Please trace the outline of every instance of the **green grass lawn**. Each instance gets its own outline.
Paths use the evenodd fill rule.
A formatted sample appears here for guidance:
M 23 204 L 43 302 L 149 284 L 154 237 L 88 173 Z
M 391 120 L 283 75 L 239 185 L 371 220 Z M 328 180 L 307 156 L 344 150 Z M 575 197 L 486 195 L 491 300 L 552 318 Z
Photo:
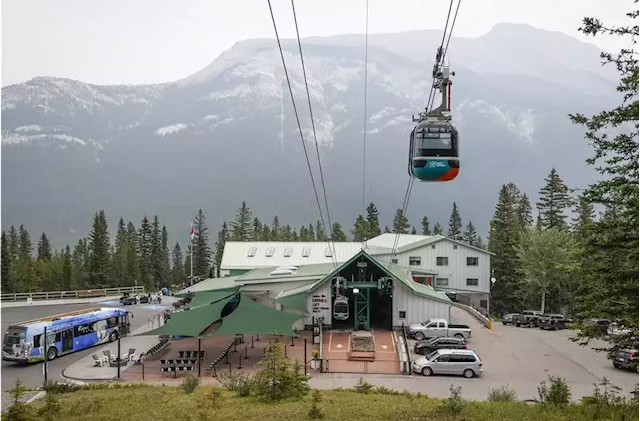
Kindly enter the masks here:
M 297 421 L 310 419 L 308 414 L 312 404 L 312 391 L 302 399 L 283 401 L 276 403 L 264 403 L 253 397 L 238 397 L 233 393 L 221 388 L 215 388 L 220 392 L 215 406 L 211 397 L 212 387 L 200 386 L 190 395 L 179 388 L 164 386 L 140 387 L 113 388 L 101 390 L 84 390 L 68 393 L 56 394 L 60 411 L 53 419 L 68 421 L 105 421 L 124 420 L 147 421 L 219 420 L 232 421 Z M 413 394 L 359 393 L 349 390 L 321 391 L 322 397 L 319 406 L 323 415 L 323 420 L 332 421 L 422 420 L 427 421 L 447 420 L 484 421 L 525 421 L 638 420 L 638 406 L 620 406 L 614 414 L 609 410 L 596 412 L 595 406 L 575 405 L 559 408 L 521 403 L 475 402 L 461 402 L 461 412 L 455 414 L 444 409 L 444 400 Z M 40 400 L 30 405 L 34 420 L 43 418 L 36 414 L 47 402 Z

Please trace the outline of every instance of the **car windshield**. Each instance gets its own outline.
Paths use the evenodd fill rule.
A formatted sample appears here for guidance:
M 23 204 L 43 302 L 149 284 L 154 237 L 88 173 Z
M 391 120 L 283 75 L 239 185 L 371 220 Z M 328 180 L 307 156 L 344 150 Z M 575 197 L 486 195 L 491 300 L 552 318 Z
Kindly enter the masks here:
M 425 356 L 425 357 L 428 361 L 432 361 L 434 359 L 439 355 L 438 351 L 434 351 Z
M 431 321 L 429 320 L 426 321 L 421 323 L 422 326 L 424 326 L 428 325 Z

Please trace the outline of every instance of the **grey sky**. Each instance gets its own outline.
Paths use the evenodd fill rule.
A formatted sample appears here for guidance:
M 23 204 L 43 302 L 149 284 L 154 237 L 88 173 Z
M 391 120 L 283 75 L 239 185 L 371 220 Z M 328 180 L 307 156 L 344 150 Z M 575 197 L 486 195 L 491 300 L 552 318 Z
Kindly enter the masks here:
M 274 36 L 266 0 L 2 0 L 2 85 L 22 82 L 37 76 L 51 76 L 66 77 L 99 84 L 130 84 L 165 82 L 180 79 L 200 70 L 237 41 L 249 38 Z M 607 22 L 619 23 L 633 6 L 633 0 L 463 0 L 453 35 L 472 37 L 488 32 L 494 24 L 501 22 L 527 23 L 543 29 L 561 31 L 582 40 L 587 39 L 576 31 L 583 16 L 596 16 Z M 369 28 L 372 33 L 397 32 L 420 29 L 442 29 L 449 2 L 445 0 L 370 0 Z M 296 7 L 302 37 L 364 32 L 365 0 L 297 0 Z M 295 37 L 290 0 L 272 0 L 281 37 Z M 607 50 L 620 48 L 615 39 L 602 37 L 588 40 Z

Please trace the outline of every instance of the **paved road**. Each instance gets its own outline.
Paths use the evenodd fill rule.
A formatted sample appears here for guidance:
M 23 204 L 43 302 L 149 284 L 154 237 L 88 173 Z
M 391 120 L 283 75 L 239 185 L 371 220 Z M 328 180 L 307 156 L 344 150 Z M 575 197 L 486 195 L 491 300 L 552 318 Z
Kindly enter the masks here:
M 516 390 L 521 399 L 537 397 L 537 386 L 551 375 L 565 378 L 571 388 L 574 398 L 578 399 L 583 396 L 593 394 L 593 383 L 599 383 L 604 376 L 627 394 L 632 391 L 638 380 L 637 374 L 615 369 L 606 356 L 587 347 L 581 347 L 567 339 L 574 334 L 570 330 L 552 331 L 544 331 L 539 329 L 519 328 L 494 324 L 494 330 L 487 330 L 472 316 L 463 310 L 452 307 L 452 319 L 457 323 L 468 324 L 472 329 L 472 336 L 468 343 L 469 347 L 478 353 L 483 362 L 484 372 L 482 378 L 470 379 L 437 376 L 425 379 L 421 376 L 411 380 L 408 385 L 420 380 L 423 384 L 414 384 L 415 391 L 419 390 L 434 396 L 449 396 L 448 387 L 451 383 L 462 386 L 463 395 L 476 399 L 486 398 L 489 389 L 508 384 Z
M 1 330 L 3 337 L 8 325 L 38 318 L 92 307 L 117 305 L 117 302 L 96 303 L 48 306 L 37 306 L 6 308 L 1 309 Z M 12 362 L 2 361 L 2 374 L 1 379 L 2 391 L 6 391 L 15 385 L 16 379 L 20 378 L 24 385 L 30 387 L 40 386 L 43 381 L 42 363 L 25 366 L 18 365 Z M 96 351 L 91 349 L 92 348 L 57 358 L 48 365 L 50 379 L 62 380 L 61 373 L 66 367 Z M 131 322 L 132 329 L 136 329 L 141 326 L 147 324 L 148 319 L 161 311 L 157 306 L 141 305 L 139 306 L 127 306 L 128 310 L 132 312 L 134 316 Z

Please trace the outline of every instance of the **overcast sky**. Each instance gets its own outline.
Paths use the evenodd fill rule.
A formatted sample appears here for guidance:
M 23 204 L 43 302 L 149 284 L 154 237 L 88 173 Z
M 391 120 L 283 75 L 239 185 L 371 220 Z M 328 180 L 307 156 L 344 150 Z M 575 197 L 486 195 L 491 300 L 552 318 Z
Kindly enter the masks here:
M 66 77 L 99 84 L 129 84 L 166 82 L 183 78 L 202 69 L 237 41 L 249 38 L 274 37 L 267 0 L 2 0 L 2 85 L 22 82 L 37 76 L 51 76 Z M 463 0 L 454 32 L 454 36 L 475 37 L 489 31 L 494 24 L 501 22 L 527 23 L 543 29 L 561 31 L 582 40 L 588 40 L 576 31 L 584 16 L 596 16 L 607 22 L 621 22 L 624 14 L 634 6 L 632 0 Z M 371 33 L 384 33 L 423 29 L 443 29 L 449 2 L 445 0 L 369 0 L 369 27 Z M 296 7 L 301 37 L 365 32 L 365 0 L 298 0 Z M 290 0 L 272 0 L 280 34 L 284 37 L 295 37 Z M 588 39 L 606 50 L 620 47 L 609 36 Z

